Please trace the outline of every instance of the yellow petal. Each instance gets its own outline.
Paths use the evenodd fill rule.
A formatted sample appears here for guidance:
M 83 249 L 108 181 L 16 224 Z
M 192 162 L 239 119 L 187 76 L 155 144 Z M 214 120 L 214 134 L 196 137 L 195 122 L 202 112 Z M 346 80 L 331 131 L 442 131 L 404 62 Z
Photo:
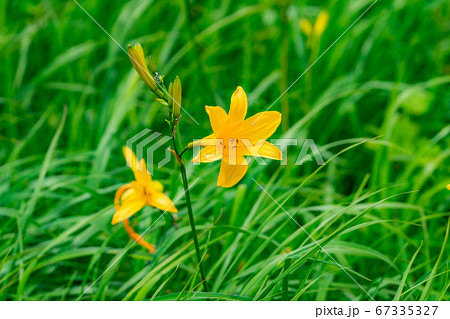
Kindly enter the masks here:
M 274 145 L 266 141 L 264 143 L 262 140 L 260 141 L 254 145 L 250 143 L 248 144 L 244 142 L 244 147 L 245 145 L 246 150 L 242 155 L 246 156 L 246 155 L 262 157 L 272 159 L 278 160 L 282 160 L 282 154 L 280 150 Z
M 130 183 L 133 190 L 134 191 L 132 195 L 131 195 L 126 199 L 145 199 L 145 194 L 146 186 L 141 183 L 137 181 L 133 181 Z
M 124 221 L 123 219 L 123 224 L 126 231 L 130 237 L 131 238 L 139 244 L 148 250 L 151 254 L 155 252 L 156 252 L 155 245 L 149 243 L 143 239 L 140 235 L 135 232 L 133 228 L 129 225 L 129 222 L 126 218 Z
M 151 183 L 152 179 L 150 174 L 147 170 L 144 158 L 139 161 L 138 161 L 133 151 L 129 148 L 125 146 L 123 149 L 124 156 L 126 160 L 127 164 L 132 170 L 134 174 L 136 180 L 144 185 L 148 185 Z
M 133 170 L 135 169 L 138 162 L 136 157 L 134 153 L 129 147 L 125 146 L 122 149 L 125 158 L 128 166 Z
M 192 162 L 199 163 L 208 163 L 216 161 L 221 159 L 222 155 L 217 152 L 217 148 L 216 145 L 210 145 L 200 150 L 200 151 L 196 157 L 192 159 Z
M 124 146 L 122 150 L 128 166 L 134 171 L 139 171 L 141 172 L 146 171 L 146 165 L 144 160 L 138 161 L 137 158 L 134 153 L 129 147 L 125 146 Z
M 136 194 L 134 189 L 133 188 L 129 188 L 131 189 L 126 190 L 121 197 L 120 200 L 123 201 L 127 200 L 133 197 L 136 197 Z
M 277 129 L 281 122 L 281 113 L 274 111 L 267 111 L 258 113 L 251 117 L 245 120 L 239 132 L 239 135 L 241 139 L 245 138 L 250 140 L 252 144 L 255 144 L 258 140 L 263 139 L 268 139 Z
M 211 124 L 211 126 L 216 136 L 221 132 L 228 117 L 224 109 L 218 106 L 213 107 L 209 106 L 205 107 L 207 113 L 208 113 Z
M 245 92 L 243 88 L 239 86 L 235 91 L 232 96 L 231 99 L 230 112 L 229 110 L 228 116 L 229 122 L 233 123 L 233 124 L 242 122 L 245 118 L 247 111 L 247 97 Z
M 157 192 L 161 192 L 163 191 L 163 187 L 162 183 L 161 183 L 158 181 L 153 181 L 151 185 L 152 185 L 153 190 Z
M 308 37 L 310 37 L 312 33 L 312 28 L 313 30 L 312 24 L 307 20 L 303 18 L 301 20 L 300 18 L 299 24 L 301 31 Z
M 152 180 L 151 176 L 146 167 L 146 165 L 144 159 L 141 159 L 138 165 L 138 169 L 134 171 L 134 175 L 137 181 L 144 185 L 148 186 L 151 185 L 152 181 Z
M 237 161 L 238 165 L 233 165 L 224 160 L 222 160 L 220 171 L 218 179 L 217 186 L 225 187 L 227 188 L 233 186 L 241 180 L 247 171 L 248 166 L 247 162 L 243 156 L 238 156 Z
M 313 31 L 316 36 L 319 37 L 323 34 L 327 26 L 329 19 L 329 15 L 327 11 L 321 11 L 316 19 L 314 27 L 314 31 Z
M 169 197 L 162 193 L 158 192 L 155 192 L 151 194 L 149 205 L 153 206 L 162 210 L 171 212 L 176 214 L 177 210 L 173 203 L 169 198 Z
M 139 200 L 128 200 L 122 203 L 123 204 L 117 207 L 119 208 L 116 208 L 116 212 L 113 217 L 112 222 L 113 225 L 126 219 L 127 219 L 143 208 L 145 205 L 145 200 L 141 199 L 137 199 Z
M 195 142 L 190 142 L 188 145 L 188 149 L 191 149 L 197 146 L 206 146 L 211 145 L 210 141 L 208 140 L 212 139 L 216 139 L 216 137 L 214 133 L 212 134 L 207 136 L 202 139 L 194 141 Z
M 122 196 L 122 195 L 126 195 L 124 194 L 127 190 L 131 190 L 131 183 L 124 185 L 119 188 L 116 192 L 114 200 L 114 204 L 116 205 L 116 208 L 119 208 L 118 205 Z

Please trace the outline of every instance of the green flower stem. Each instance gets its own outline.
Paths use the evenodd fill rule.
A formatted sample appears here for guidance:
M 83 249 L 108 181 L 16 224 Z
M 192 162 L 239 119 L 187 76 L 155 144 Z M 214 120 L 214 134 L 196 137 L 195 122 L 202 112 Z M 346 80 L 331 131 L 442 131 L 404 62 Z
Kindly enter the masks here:
M 186 200 L 189 218 L 191 229 L 192 236 L 194 243 L 195 248 L 199 267 L 200 274 L 202 282 L 205 292 L 209 292 L 201 261 L 202 261 L 201 254 L 198 241 L 197 232 L 191 202 L 188 182 L 184 163 L 179 154 L 176 145 L 175 134 L 173 134 L 172 138 L 174 150 L 178 158 L 177 160 L 179 164 L 180 168 L 180 172 L 182 177 Z

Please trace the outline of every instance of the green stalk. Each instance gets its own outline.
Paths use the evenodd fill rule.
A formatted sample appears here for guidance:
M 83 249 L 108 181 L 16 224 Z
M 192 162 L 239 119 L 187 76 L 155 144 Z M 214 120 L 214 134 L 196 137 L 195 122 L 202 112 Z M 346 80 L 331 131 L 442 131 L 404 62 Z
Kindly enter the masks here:
M 281 111 L 283 115 L 282 118 L 282 132 L 285 133 L 289 128 L 289 98 L 287 94 L 283 94 L 288 90 L 288 62 L 289 40 L 289 25 L 287 19 L 287 3 L 281 9 L 281 26 L 282 36 L 280 50 L 280 68 L 281 72 L 280 83 L 280 91 L 282 95 L 281 100 Z
M 283 278 L 282 290 L 283 288 L 283 299 L 284 301 L 288 301 L 289 299 L 288 284 L 289 286 L 289 274 Z M 287 258 L 286 258 L 284 262 L 284 266 L 283 271 L 287 271 L 291 264 L 291 259 Z
M 175 135 L 175 130 L 173 130 L 172 138 L 174 150 L 178 158 L 177 160 L 179 164 L 180 168 L 180 172 L 182 177 L 186 200 L 189 218 L 191 229 L 192 236 L 194 243 L 197 258 L 199 266 L 200 275 L 205 292 L 208 292 L 208 288 L 206 280 L 201 262 L 202 259 L 198 241 L 197 232 L 191 202 L 188 182 L 184 163 L 177 149 Z

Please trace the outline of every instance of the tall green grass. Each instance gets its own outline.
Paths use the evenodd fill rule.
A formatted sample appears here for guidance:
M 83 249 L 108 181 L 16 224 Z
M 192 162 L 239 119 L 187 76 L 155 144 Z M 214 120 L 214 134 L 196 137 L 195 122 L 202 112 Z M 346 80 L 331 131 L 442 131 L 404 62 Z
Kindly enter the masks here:
M 111 226 L 113 195 L 119 186 L 132 178 L 120 151 L 126 140 L 146 127 L 170 135 L 163 119 L 167 112 L 143 86 L 124 52 L 72 1 L 3 1 L 0 6 L 0 77 L 0 300 L 77 300 L 113 300 L 372 300 L 364 291 L 377 300 L 449 300 L 449 248 L 448 244 L 450 193 L 444 188 L 450 181 L 450 92 L 448 24 L 450 6 L 446 0 L 378 1 L 271 109 L 289 108 L 289 116 L 273 137 L 297 137 L 301 145 L 289 147 L 287 167 L 274 162 L 262 167 L 253 162 L 241 184 L 230 189 L 216 188 L 218 164 L 187 166 L 191 183 L 198 179 L 191 191 L 210 294 L 202 290 L 183 197 L 176 204 L 179 210 L 174 220 L 165 215 L 145 235 L 145 239 L 157 245 L 157 254 L 151 255 L 138 245 L 133 245 L 121 225 Z M 133 0 L 124 2 L 80 1 L 81 5 L 122 45 L 139 41 L 156 59 L 161 73 L 172 79 L 179 74 L 183 84 L 183 105 L 200 125 L 183 114 L 180 126 L 184 142 L 207 135 L 211 130 L 204 105 L 228 106 L 231 93 L 241 84 L 249 95 L 249 115 L 264 110 L 323 52 L 345 31 L 372 2 L 368 1 L 232 1 L 191 3 L 189 12 L 184 1 Z M 299 27 L 299 18 L 314 20 L 320 10 L 328 10 L 331 20 L 320 42 L 320 52 L 311 52 Z M 174 200 L 184 193 L 174 162 L 153 173 Z M 293 165 L 305 138 L 314 139 L 327 164 L 321 167 L 310 161 L 300 166 Z M 163 212 L 148 207 L 130 219 L 135 229 L 142 234 Z

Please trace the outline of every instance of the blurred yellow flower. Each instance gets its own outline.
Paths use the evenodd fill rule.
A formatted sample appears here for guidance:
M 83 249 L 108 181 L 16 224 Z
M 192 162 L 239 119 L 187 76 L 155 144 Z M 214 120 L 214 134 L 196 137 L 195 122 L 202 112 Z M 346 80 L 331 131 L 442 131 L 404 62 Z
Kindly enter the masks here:
M 449 183 L 446 187 L 449 191 L 450 189 L 450 185 Z
M 316 36 L 319 37 L 323 34 L 328 24 L 329 19 L 329 15 L 327 11 L 321 11 L 316 19 L 314 26 L 314 30 L 313 31 Z
M 162 193 L 163 187 L 161 183 L 157 181 L 152 181 L 151 175 L 147 170 L 144 159 L 142 159 L 138 162 L 135 155 L 131 149 L 125 146 L 123 150 L 126 161 L 131 168 L 134 174 L 136 180 L 120 187 L 116 192 L 114 202 L 116 210 L 112 220 L 112 225 L 127 219 L 143 208 L 146 205 L 155 207 L 165 211 L 176 213 L 177 210 L 169 197 Z
M 262 157 L 279 160 L 282 160 L 282 153 L 277 147 L 266 141 L 275 131 L 280 124 L 281 120 L 281 113 L 275 111 L 261 112 L 245 120 L 247 109 L 247 97 L 243 88 L 239 86 L 232 95 L 230 109 L 228 115 L 224 109 L 218 106 L 213 107 L 209 106 L 205 107 L 210 119 L 212 129 L 214 133 L 194 143 L 203 147 L 199 153 L 192 161 L 206 163 L 221 160 L 221 165 L 217 185 L 223 187 L 231 187 L 241 180 L 247 171 L 248 163 L 244 157 L 249 155 Z
M 311 37 L 312 36 L 316 38 L 320 38 L 324 32 L 328 24 L 329 19 L 329 15 L 327 11 L 321 11 L 317 17 L 315 21 L 314 26 L 311 24 L 311 22 L 304 18 L 300 19 L 299 25 L 301 30 L 307 37 Z
M 310 21 L 304 18 L 301 18 L 299 22 L 299 25 L 302 32 L 308 37 L 310 37 L 312 33 L 313 27 Z

